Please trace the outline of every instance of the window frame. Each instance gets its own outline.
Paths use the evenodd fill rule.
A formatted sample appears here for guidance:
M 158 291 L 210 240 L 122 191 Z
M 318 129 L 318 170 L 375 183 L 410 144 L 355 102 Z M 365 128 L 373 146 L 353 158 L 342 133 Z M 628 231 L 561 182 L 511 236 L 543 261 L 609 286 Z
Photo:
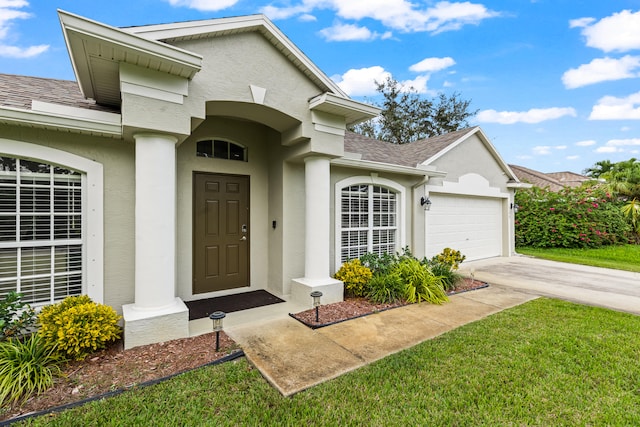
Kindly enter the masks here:
M 196 152 L 196 157 L 200 157 L 210 159 L 225 160 L 229 160 L 238 161 L 246 163 L 248 162 L 248 147 L 244 145 L 230 140 L 225 138 L 217 138 L 214 137 L 210 138 L 202 138 L 197 140 L 195 144 Z M 198 149 L 198 145 L 203 142 L 211 142 L 211 156 L 200 155 Z M 217 142 L 224 142 L 227 146 L 227 157 L 220 157 L 215 155 Z M 243 155 L 242 158 L 232 158 L 231 155 L 232 151 L 232 147 L 236 147 L 242 150 Z
M 342 264 L 341 256 L 342 250 L 342 234 L 343 230 L 342 223 L 342 192 L 344 188 L 359 185 L 375 186 L 384 188 L 396 194 L 396 223 L 395 228 L 396 232 L 395 251 L 398 251 L 406 245 L 406 230 L 405 209 L 406 191 L 405 187 L 392 180 L 371 175 L 372 176 L 357 176 L 346 178 L 335 183 L 334 190 L 335 199 L 334 208 L 334 227 L 335 231 L 334 242 L 334 262 L 336 272 Z M 370 216 L 367 227 L 366 226 L 368 251 L 372 248 L 372 234 L 374 230 L 383 229 L 372 225 L 373 221 L 373 206 L 370 205 L 368 209 Z M 369 194 L 369 201 L 373 196 Z
M 104 297 L 104 236 L 103 197 L 104 189 L 103 166 L 99 163 L 65 151 L 30 143 L 0 138 L 0 154 L 4 157 L 12 157 L 32 161 L 36 161 L 80 172 L 81 179 L 82 245 L 82 294 L 88 295 L 94 302 L 103 303 Z M 20 248 L 20 241 L 15 245 Z M 33 304 L 36 306 L 45 304 Z

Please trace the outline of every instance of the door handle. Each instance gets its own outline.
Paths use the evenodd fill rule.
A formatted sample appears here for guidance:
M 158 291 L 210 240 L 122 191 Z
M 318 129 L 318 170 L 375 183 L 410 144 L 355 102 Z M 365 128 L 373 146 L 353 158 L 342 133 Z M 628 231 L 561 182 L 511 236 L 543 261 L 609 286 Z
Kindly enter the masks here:
M 242 241 L 246 241 L 247 239 L 247 237 L 245 236 L 243 236 L 239 239 Z

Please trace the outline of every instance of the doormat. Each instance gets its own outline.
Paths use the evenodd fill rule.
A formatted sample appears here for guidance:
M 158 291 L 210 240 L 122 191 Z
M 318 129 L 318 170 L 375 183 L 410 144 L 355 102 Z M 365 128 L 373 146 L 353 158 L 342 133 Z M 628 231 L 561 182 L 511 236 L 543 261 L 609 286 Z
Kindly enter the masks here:
M 227 313 L 280 303 L 285 301 L 264 290 L 257 290 L 248 292 L 218 297 L 193 301 L 184 301 L 189 310 L 189 320 L 192 320 L 209 317 L 210 314 L 216 311 L 222 311 Z

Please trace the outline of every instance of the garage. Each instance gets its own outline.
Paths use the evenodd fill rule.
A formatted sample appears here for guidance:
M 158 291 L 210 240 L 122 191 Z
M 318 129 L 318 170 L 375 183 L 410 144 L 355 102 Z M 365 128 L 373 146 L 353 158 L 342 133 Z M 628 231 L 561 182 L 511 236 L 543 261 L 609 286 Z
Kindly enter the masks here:
M 489 197 L 479 197 L 433 194 L 429 195 L 432 202 L 430 210 L 425 212 L 426 226 L 426 254 L 429 258 L 439 253 L 446 247 L 458 250 L 465 255 L 467 261 L 498 256 L 502 256 L 502 238 L 503 228 L 502 199 Z

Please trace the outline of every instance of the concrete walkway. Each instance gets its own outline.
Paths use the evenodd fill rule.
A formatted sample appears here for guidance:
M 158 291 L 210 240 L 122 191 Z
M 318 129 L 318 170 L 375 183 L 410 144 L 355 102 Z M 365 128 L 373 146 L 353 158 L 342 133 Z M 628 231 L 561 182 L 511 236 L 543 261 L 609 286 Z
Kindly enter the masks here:
M 517 256 L 506 258 L 495 258 L 465 263 L 460 268 L 461 273 L 468 276 L 472 271 L 476 279 L 534 295 L 544 296 L 636 314 L 640 314 L 640 273 L 601 268 L 543 260 L 525 256 Z
M 239 324 L 224 330 L 242 347 L 248 360 L 257 367 L 265 378 L 286 397 L 336 377 L 391 354 L 413 346 L 457 327 L 536 298 L 534 295 L 499 286 L 490 286 L 489 288 L 452 296 L 450 302 L 440 306 L 423 303 L 398 308 L 314 330 L 310 329 L 291 317 Z

